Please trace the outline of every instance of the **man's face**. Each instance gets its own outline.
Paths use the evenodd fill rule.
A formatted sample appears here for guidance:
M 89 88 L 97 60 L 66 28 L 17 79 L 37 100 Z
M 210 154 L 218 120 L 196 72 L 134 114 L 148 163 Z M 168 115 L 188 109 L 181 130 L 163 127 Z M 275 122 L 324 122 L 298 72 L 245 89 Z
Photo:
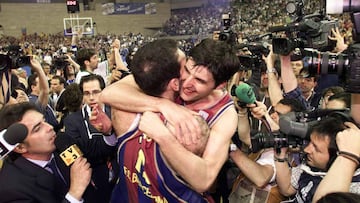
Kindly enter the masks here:
M 308 93 L 312 91 L 314 89 L 317 84 L 317 82 L 316 82 L 314 77 L 305 78 L 300 75 L 299 75 L 298 79 L 298 83 L 300 88 L 303 94 L 304 93 Z
M 262 72 L 261 75 L 261 89 L 267 89 L 268 87 L 268 76 L 266 72 Z
M 97 54 L 93 55 L 90 59 L 89 64 L 89 66 L 91 70 L 95 70 L 96 69 L 98 65 L 99 59 Z
M 59 79 L 51 79 L 51 83 L 50 81 L 51 86 L 51 90 L 56 93 L 59 94 L 64 88 L 64 84 L 60 84 L 60 83 Z
M 39 77 L 36 77 L 35 81 L 35 85 L 34 83 L 31 88 L 32 88 L 32 93 L 36 95 L 39 95 L 40 93 L 40 92 Z
M 50 70 L 51 70 L 49 65 L 45 65 L 44 64 L 43 69 L 46 75 L 50 74 Z
M 181 74 L 180 83 L 181 83 L 180 90 L 180 96 L 184 101 L 189 102 L 193 102 L 197 101 L 206 97 L 214 90 L 215 86 L 215 81 L 211 72 L 203 65 L 199 65 L 195 66 L 195 62 L 191 59 L 188 59 L 185 66 L 181 69 L 180 76 Z
M 69 65 L 66 67 L 68 71 L 68 75 L 75 75 L 75 71 L 73 66 L 71 65 Z
M 329 137 L 327 136 L 319 136 L 317 132 L 313 132 L 310 137 L 310 141 L 308 145 L 305 147 L 304 152 L 307 153 L 307 164 L 310 166 L 325 170 L 328 162 L 329 160 L 329 154 L 328 147 L 330 143 Z
M 299 61 L 291 61 L 291 65 L 294 72 L 295 76 L 298 76 L 299 75 L 301 70 L 303 67 L 303 61 L 301 60 L 297 60 Z
M 54 142 L 56 135 L 55 131 L 54 131 L 52 126 L 45 121 L 43 114 L 33 110 L 29 110 L 31 111 L 26 112 L 20 122 L 26 126 L 28 130 L 28 134 L 23 143 L 24 148 L 25 146 L 26 152 L 22 154 L 26 157 L 38 160 L 47 160 L 51 154 L 56 148 Z
M 83 83 L 83 93 L 84 103 L 92 107 L 96 104 L 99 104 L 99 95 L 101 92 L 100 84 L 98 80 L 93 80 Z

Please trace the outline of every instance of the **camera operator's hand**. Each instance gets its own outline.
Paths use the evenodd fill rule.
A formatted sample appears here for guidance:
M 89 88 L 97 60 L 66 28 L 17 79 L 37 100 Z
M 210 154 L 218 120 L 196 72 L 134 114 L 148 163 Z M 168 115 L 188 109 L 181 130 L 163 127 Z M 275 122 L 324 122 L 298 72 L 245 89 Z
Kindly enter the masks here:
M 39 61 L 34 58 L 36 57 L 30 56 L 30 64 L 33 71 L 38 73 L 42 71 L 43 71 L 42 67 Z
M 339 151 L 343 151 L 351 153 L 356 155 L 360 157 L 360 130 L 354 123 L 348 122 L 343 123 L 348 127 L 348 128 L 338 133 L 336 137 L 336 141 Z
M 336 46 L 334 50 L 334 52 L 338 53 L 343 51 L 347 49 L 348 45 L 344 43 L 344 38 L 340 32 L 338 27 L 335 28 L 337 29 L 332 28 L 331 31 L 334 36 L 335 37 L 333 37 L 329 35 L 328 38 L 331 40 L 337 41 Z
M 262 54 L 262 59 L 263 59 L 266 65 L 268 71 L 273 71 L 275 62 L 277 55 L 273 53 L 272 46 L 269 46 L 269 50 L 270 50 L 269 54 L 267 56 L 263 55 Z
M 115 52 L 115 50 L 116 48 L 119 52 L 120 46 L 120 40 L 119 39 L 115 39 L 113 43 L 112 42 L 112 46 Z
M 257 101 L 256 100 L 256 104 L 247 104 L 247 107 L 250 108 L 251 114 L 252 114 L 254 118 L 261 120 L 266 114 L 268 114 L 266 105 L 264 103 Z

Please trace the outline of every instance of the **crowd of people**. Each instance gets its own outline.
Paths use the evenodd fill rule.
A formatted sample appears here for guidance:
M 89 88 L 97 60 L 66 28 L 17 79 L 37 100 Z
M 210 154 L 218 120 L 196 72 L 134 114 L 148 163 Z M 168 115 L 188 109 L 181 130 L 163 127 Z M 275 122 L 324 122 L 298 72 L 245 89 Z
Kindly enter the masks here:
M 232 44 L 219 40 L 201 37 L 189 40 L 159 39 L 132 33 L 85 36 L 79 31 L 69 38 L 58 35 L 39 33 L 23 36 L 19 39 L 9 36 L 0 38 L 1 51 L 0 76 L 0 143 L 11 151 L 0 163 L 0 202 L 114 202 L 270 202 L 360 202 L 360 140 L 359 93 L 338 74 L 317 74 L 318 68 L 309 62 L 309 56 L 304 57 L 298 47 L 287 54 L 276 54 L 269 45 L 267 54 L 258 55 L 255 61 L 249 47 L 236 50 Z M 252 1 L 237 1 L 241 5 L 232 11 L 232 18 L 239 19 L 231 28 L 240 31 L 239 38 L 266 33 L 269 26 L 284 22 L 284 14 L 280 8 L 285 7 L 285 1 Z M 192 9 L 176 10 L 165 27 L 169 35 L 208 34 L 221 28 L 221 19 L 215 17 L 228 10 L 219 4 Z M 327 52 L 342 54 L 353 44 L 351 33 L 352 25 L 349 15 L 339 15 L 339 26 L 331 29 L 329 39 L 337 45 Z M 26 128 L 24 140 L 12 143 L 7 130 L 16 124 Z M 310 1 L 304 6 L 307 11 L 316 8 L 315 1 Z

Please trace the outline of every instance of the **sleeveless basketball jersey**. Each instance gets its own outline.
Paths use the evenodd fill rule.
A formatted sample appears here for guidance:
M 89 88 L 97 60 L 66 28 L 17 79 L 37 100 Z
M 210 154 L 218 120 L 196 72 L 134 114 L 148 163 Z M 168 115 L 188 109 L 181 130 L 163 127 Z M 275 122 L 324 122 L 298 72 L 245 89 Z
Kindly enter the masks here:
M 140 131 L 138 129 L 138 124 L 140 115 L 138 114 L 137 119 L 134 120 L 133 129 L 126 133 L 119 139 L 118 154 L 118 160 L 120 167 L 119 178 L 117 183 L 114 188 L 111 201 L 113 203 L 134 203 L 138 202 L 145 203 L 159 202 L 164 203 L 182 202 L 201 203 L 214 202 L 212 198 L 206 194 L 203 195 L 191 189 L 188 184 L 179 177 L 170 167 L 161 153 L 159 145 Z M 198 112 L 203 116 L 211 127 L 224 111 L 233 105 L 233 101 L 229 95 L 225 93 L 225 96 L 210 108 Z
M 198 111 L 199 114 L 205 119 L 209 126 L 211 128 L 226 110 L 230 108 L 234 108 L 234 103 L 231 97 L 228 93 L 224 93 L 223 97 L 216 103 L 210 107 L 209 107 L 206 109 L 191 109 L 194 111 Z M 179 102 L 183 104 L 185 103 L 181 102 Z

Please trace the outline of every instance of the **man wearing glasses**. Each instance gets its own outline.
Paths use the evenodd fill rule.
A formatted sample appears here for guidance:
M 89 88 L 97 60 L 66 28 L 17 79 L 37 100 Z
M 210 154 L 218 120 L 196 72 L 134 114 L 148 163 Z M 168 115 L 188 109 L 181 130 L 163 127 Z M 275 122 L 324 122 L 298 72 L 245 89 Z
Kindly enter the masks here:
M 109 202 L 113 184 L 114 177 L 110 174 L 118 174 L 113 172 L 115 160 L 115 149 L 116 139 L 115 135 L 108 135 L 112 132 L 105 134 L 97 130 L 98 129 L 103 131 L 102 126 L 95 128 L 90 122 L 90 117 L 93 112 L 102 111 L 110 118 L 110 108 L 99 102 L 99 95 L 105 86 L 105 82 L 101 76 L 94 74 L 92 74 L 82 77 L 79 85 L 83 96 L 83 107 L 78 111 L 67 116 L 64 121 L 65 131 L 65 136 L 71 136 L 76 142 L 80 149 L 88 160 L 93 170 L 92 179 L 92 183 L 96 190 L 89 192 L 84 195 L 84 200 L 92 202 Z

